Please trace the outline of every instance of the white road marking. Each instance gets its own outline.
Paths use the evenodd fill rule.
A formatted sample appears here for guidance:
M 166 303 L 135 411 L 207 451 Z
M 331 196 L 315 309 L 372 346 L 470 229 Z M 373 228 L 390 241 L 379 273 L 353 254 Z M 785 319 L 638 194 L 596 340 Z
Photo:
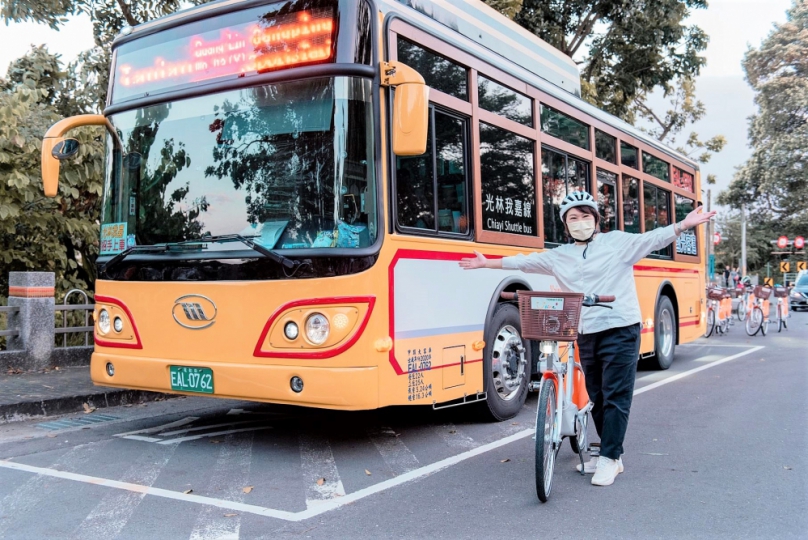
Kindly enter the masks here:
M 15 518 L 25 519 L 30 511 L 43 507 L 42 500 L 49 492 L 47 475 L 31 477 L 23 483 L 12 492 L 5 496 L 0 502 L 0 538 L 4 536 L 5 531 L 13 523 Z M 64 454 L 46 470 L 69 469 L 79 468 L 95 458 L 113 439 L 98 443 L 76 446 Z
M 163 439 L 153 437 L 149 437 L 137 435 L 129 435 L 121 438 L 129 440 L 133 440 L 153 443 L 162 441 Z
M 453 449 L 466 450 L 473 448 L 479 445 L 476 441 L 466 435 L 453 424 L 449 423 L 447 424 L 439 425 L 433 427 L 433 431 L 441 438 L 446 445 Z
M 188 424 L 198 420 L 198 417 L 185 417 L 185 418 L 166 424 L 149 428 L 133 431 L 117 434 L 114 436 L 124 438 L 136 435 L 145 435 L 157 433 L 164 431 L 164 430 Z
M 405 473 L 418 468 L 420 464 L 418 460 L 400 439 L 393 429 L 386 427 L 382 427 L 377 429 L 369 431 L 369 437 L 394 475 L 398 476 Z
M 191 432 L 202 431 L 209 429 L 247 424 L 251 423 L 255 423 L 260 420 L 252 420 L 250 421 L 240 421 L 216 424 L 201 426 L 179 430 L 172 431 L 168 432 L 162 432 L 159 434 L 163 437 L 167 437 Z
M 765 348 L 765 346 L 757 346 L 742 352 L 732 355 L 684 372 L 678 373 L 660 381 L 648 385 L 634 391 L 633 395 L 635 396 L 659 387 L 679 380 L 685 377 L 716 366 L 756 352 Z
M 123 529 L 137 508 L 146 493 L 128 492 L 108 492 L 72 534 L 73 538 L 80 540 L 88 538 L 100 538 L 111 539 L 116 537 Z M 158 447 L 154 446 L 140 456 L 121 477 L 122 482 L 132 483 L 145 486 L 151 486 L 174 454 L 176 446 L 166 447 Z
M 303 432 L 299 438 L 302 474 L 305 488 L 307 508 L 312 508 L 338 497 L 345 497 L 345 490 L 340 478 L 330 445 L 326 438 Z
M 227 500 L 242 503 L 244 496 L 243 488 L 247 485 L 252 457 L 252 449 L 254 432 L 243 436 L 229 435 L 221 446 L 219 456 L 207 491 L 213 493 L 224 493 L 223 498 Z M 190 536 L 190 540 L 238 540 L 240 529 L 241 515 L 225 517 L 219 508 L 207 506 L 200 511 L 193 530 Z
M 297 522 L 309 519 L 372 495 L 432 474 L 472 458 L 533 435 L 534 429 L 525 429 L 512 435 L 405 473 L 374 485 L 330 500 L 323 500 L 301 512 L 289 512 L 232 501 L 182 493 L 138 484 L 117 481 L 91 476 L 67 472 L 49 468 L 37 467 L 0 459 L 0 468 L 23 471 L 47 477 L 54 477 L 181 501 L 205 505 L 289 521 Z M 679 380 L 690 375 L 759 351 L 764 346 L 757 346 L 745 351 L 699 367 L 672 376 L 634 391 L 635 396 L 659 387 Z M 317 452 L 311 452 L 307 460 L 318 459 Z M 333 457 L 328 446 L 328 454 L 333 464 Z M 38 504 L 38 499 L 28 504 Z M 335 474 L 337 467 L 333 465 Z M 6 506 L 0 505 L 5 511 Z
M 183 442 L 195 440 L 208 437 L 228 435 L 236 433 L 272 429 L 272 426 L 263 426 L 261 427 L 254 427 L 238 429 L 207 433 L 191 436 L 172 439 L 160 440 L 157 444 L 163 445 L 176 444 Z

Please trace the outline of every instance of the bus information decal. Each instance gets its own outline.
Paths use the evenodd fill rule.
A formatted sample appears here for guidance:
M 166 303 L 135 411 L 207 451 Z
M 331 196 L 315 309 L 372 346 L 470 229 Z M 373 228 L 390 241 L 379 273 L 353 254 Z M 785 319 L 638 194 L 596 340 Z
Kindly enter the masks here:
M 245 76 L 331 60 L 334 54 L 335 24 L 334 9 L 326 7 L 301 10 L 283 14 L 265 13 L 267 7 L 257 16 L 252 9 L 239 19 L 244 20 L 246 15 L 251 15 L 246 21 L 212 29 L 210 20 L 194 34 L 154 45 L 137 47 L 138 40 L 122 45 L 118 52 L 113 93 L 114 100 L 120 100 L 178 86 L 229 76 Z M 188 31 L 193 31 L 195 23 L 190 23 Z
M 684 231 L 676 240 L 676 250 L 677 254 L 696 256 L 698 256 L 696 236 L 693 231 Z
M 564 298 L 531 297 L 531 309 L 535 310 L 556 311 L 562 311 L 564 306 Z
M 125 250 L 127 246 L 127 222 L 110 223 L 101 225 L 100 248 L 100 255 L 113 255 L 121 252 Z
M 423 371 L 431 371 L 432 354 L 431 347 L 427 347 L 420 349 L 408 349 L 407 353 L 408 361 L 408 401 L 415 401 L 427 398 L 432 396 L 432 384 L 425 381 Z

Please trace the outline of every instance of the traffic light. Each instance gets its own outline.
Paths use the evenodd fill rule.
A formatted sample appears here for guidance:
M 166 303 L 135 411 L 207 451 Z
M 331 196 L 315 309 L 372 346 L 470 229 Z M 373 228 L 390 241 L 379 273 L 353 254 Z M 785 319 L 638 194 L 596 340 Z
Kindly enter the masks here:
M 801 261 L 797 262 L 797 270 L 800 271 L 804 271 L 808 270 L 808 262 L 804 261 Z
M 787 261 L 782 261 L 780 264 L 780 269 L 781 273 L 786 273 L 790 272 L 790 263 Z

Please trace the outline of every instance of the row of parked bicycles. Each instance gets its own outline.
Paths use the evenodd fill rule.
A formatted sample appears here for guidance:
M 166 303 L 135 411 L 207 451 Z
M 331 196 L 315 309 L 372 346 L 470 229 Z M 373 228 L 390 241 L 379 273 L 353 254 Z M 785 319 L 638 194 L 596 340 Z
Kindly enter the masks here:
M 707 288 L 707 304 L 705 337 L 710 337 L 714 334 L 726 334 L 734 323 L 732 301 L 736 298 L 740 299 L 736 311 L 738 321 L 744 324 L 745 331 L 750 337 L 760 333 L 766 336 L 770 324 L 776 326 L 778 332 L 788 328 L 787 321 L 789 317 L 788 306 L 788 288 L 779 286 L 773 287 L 758 285 L 735 289 L 712 286 Z M 774 295 L 774 314 L 770 299 Z

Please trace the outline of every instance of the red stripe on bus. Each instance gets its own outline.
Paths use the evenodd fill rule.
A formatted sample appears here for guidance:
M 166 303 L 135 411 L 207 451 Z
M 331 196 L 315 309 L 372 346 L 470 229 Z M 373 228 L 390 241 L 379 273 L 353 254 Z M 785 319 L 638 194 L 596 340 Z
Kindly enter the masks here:
M 672 268 L 652 266 L 634 265 L 633 268 L 634 271 L 655 271 L 667 273 L 678 273 L 697 274 L 700 272 L 698 270 L 677 268 Z
M 105 303 L 116 305 L 124 311 L 132 325 L 134 335 L 136 343 L 132 343 L 116 341 L 111 341 L 100 338 L 98 332 L 94 332 L 94 344 L 109 347 L 139 349 L 143 349 L 134 318 L 127 306 L 120 299 L 100 295 L 96 295 L 95 300 L 96 304 Z
M 679 326 L 681 327 L 690 326 L 694 326 L 699 324 L 699 320 L 695 320 L 695 321 L 684 322 L 680 322 Z M 644 334 L 653 332 L 654 328 L 645 328 L 641 330 L 641 333 Z

